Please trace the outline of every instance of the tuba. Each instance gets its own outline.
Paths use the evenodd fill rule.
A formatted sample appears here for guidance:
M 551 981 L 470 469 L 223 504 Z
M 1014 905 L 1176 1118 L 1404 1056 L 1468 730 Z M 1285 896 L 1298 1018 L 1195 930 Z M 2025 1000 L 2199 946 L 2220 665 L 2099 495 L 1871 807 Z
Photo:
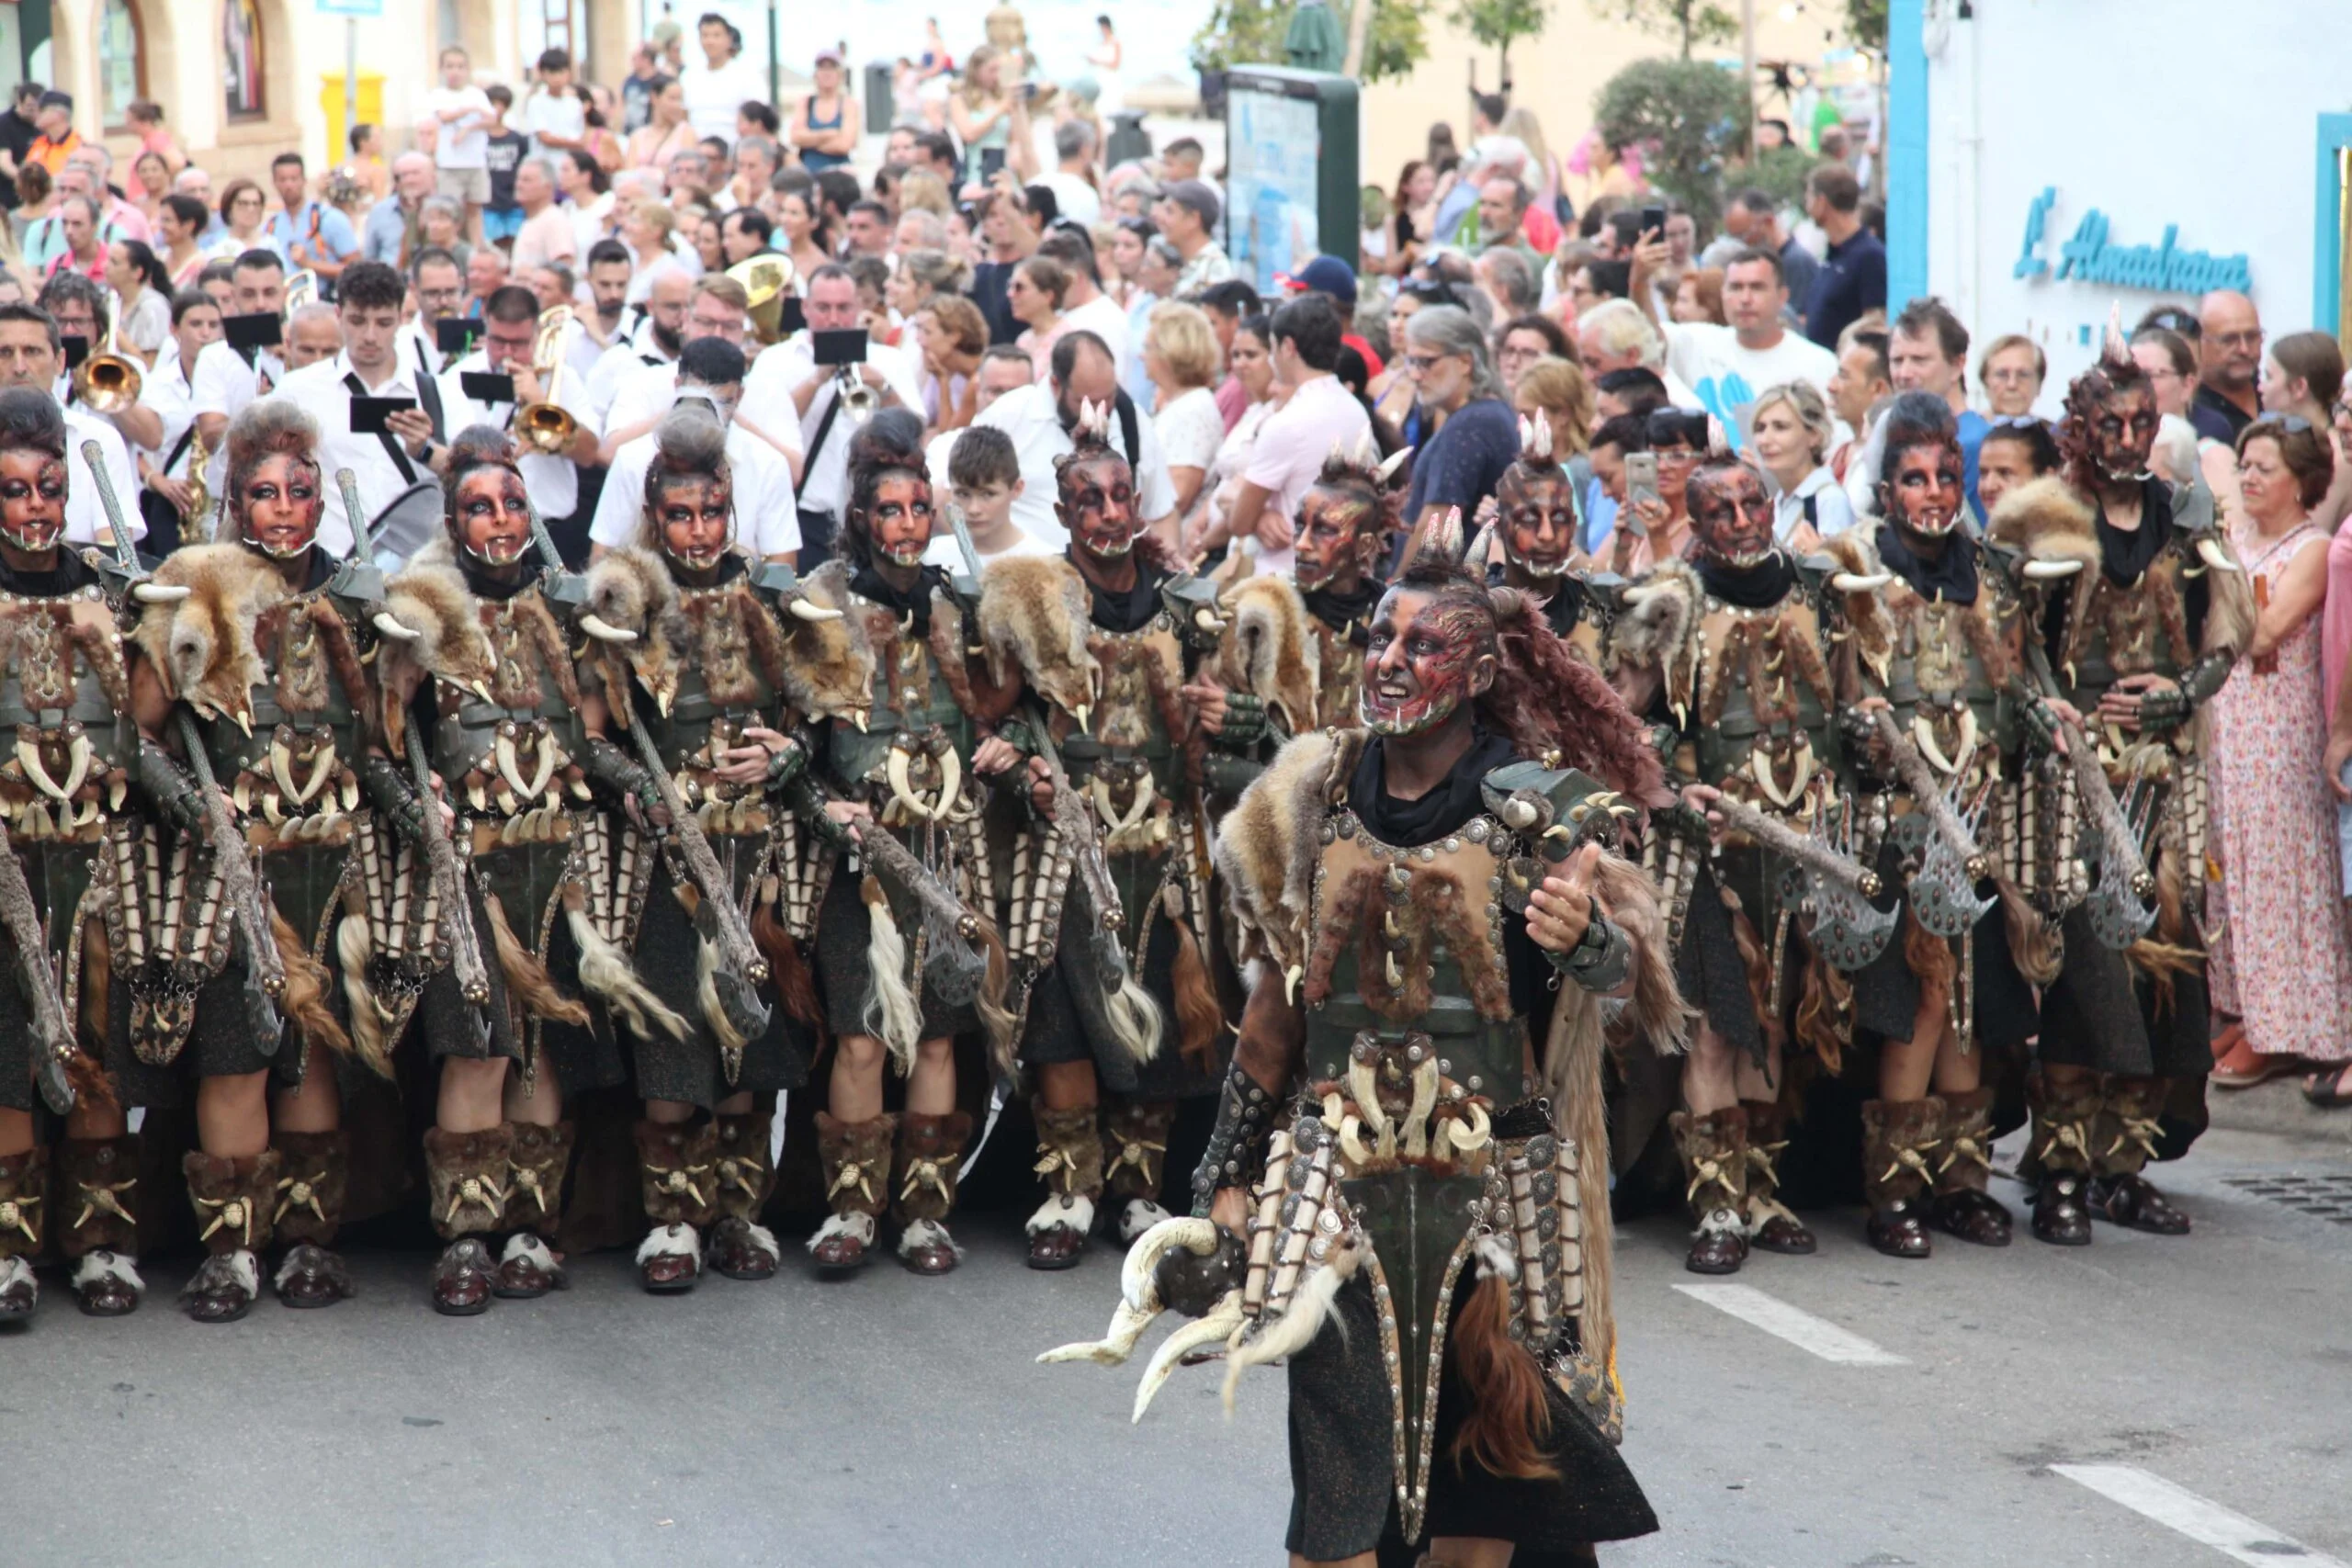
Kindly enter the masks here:
M 545 388 L 545 400 L 521 408 L 516 412 L 514 428 L 518 438 L 535 453 L 560 457 L 574 443 L 578 434 L 577 421 L 560 406 L 558 397 L 574 312 L 569 306 L 556 306 L 544 312 L 539 319 L 532 354 L 533 370 Z
M 89 355 L 74 370 L 72 388 L 76 400 L 100 415 L 111 415 L 124 412 L 137 403 L 142 388 L 142 373 L 137 362 L 119 354 L 119 294 L 109 294 L 106 349 Z
M 771 345 L 782 339 L 783 301 L 796 290 L 797 274 L 789 258 L 781 254 L 758 254 L 726 270 L 726 276 L 741 285 L 748 294 L 748 312 L 755 338 L 762 346 Z

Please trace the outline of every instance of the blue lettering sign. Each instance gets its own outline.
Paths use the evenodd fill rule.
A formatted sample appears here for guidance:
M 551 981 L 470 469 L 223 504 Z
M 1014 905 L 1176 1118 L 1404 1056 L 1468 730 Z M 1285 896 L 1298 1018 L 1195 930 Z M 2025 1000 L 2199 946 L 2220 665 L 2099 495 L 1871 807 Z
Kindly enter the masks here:
M 2044 241 L 2048 217 L 2055 202 L 2055 187 L 2046 187 L 2030 205 L 2023 247 L 2012 273 L 2020 279 L 2052 275 L 2054 278 L 2158 292 L 2202 293 L 2221 288 L 2251 291 L 2250 262 L 2246 254 L 2218 255 L 2178 248 L 2179 225 L 2166 224 L 2160 245 L 2121 245 L 2111 243 L 2110 219 L 2097 208 L 2086 210 L 2061 246 L 2054 275 L 2040 253 Z

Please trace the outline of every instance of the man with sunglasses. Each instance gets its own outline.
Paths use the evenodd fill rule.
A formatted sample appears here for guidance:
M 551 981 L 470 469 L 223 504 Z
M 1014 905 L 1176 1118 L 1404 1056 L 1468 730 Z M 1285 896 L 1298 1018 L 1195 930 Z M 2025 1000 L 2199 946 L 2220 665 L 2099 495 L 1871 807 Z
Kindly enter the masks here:
M 1405 516 L 1417 525 L 1454 507 L 1467 519 L 1491 494 L 1520 450 L 1517 422 L 1494 372 L 1484 336 L 1470 313 L 1457 306 L 1430 306 L 1415 313 L 1408 325 L 1405 364 L 1425 410 L 1444 415 L 1440 431 L 1422 446 L 1415 468 Z
M 2257 385 L 2265 337 L 2256 307 L 2247 296 L 2233 290 L 2217 290 L 2204 296 L 2199 305 L 2197 337 L 2200 364 L 2199 384 L 2188 416 L 2200 436 L 2233 446 L 2238 434 L 2262 412 Z

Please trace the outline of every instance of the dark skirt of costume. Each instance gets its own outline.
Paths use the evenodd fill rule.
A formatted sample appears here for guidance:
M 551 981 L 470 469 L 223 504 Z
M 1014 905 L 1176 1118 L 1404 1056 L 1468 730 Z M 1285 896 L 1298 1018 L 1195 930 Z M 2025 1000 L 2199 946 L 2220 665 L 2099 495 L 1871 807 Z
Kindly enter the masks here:
M 832 1033 L 880 1036 L 878 1022 L 867 1017 L 875 990 L 869 945 L 873 923 L 861 890 L 862 879 L 838 867 L 828 884 L 815 934 L 818 974 L 828 1027 Z M 943 1039 L 978 1032 L 980 1026 L 972 998 L 977 996 L 978 969 L 959 976 L 973 983 L 972 994 L 955 1003 L 944 998 L 941 987 L 928 982 L 920 986 L 921 1039 Z M 878 878 L 910 957 L 914 952 L 923 918 L 915 900 L 902 890 Z M 925 980 L 938 975 L 941 965 L 935 961 L 925 968 Z
M 1055 961 L 1032 988 L 1019 1054 L 1024 1066 L 1093 1061 L 1102 1088 L 1111 1093 L 1149 1101 L 1214 1095 L 1222 1085 L 1222 1066 L 1214 1061 L 1204 1066 L 1182 1054 L 1174 999 L 1173 974 L 1179 937 L 1170 921 L 1152 921 L 1142 971 L 1136 977 L 1159 1010 L 1161 1030 L 1159 1050 L 1149 1062 L 1138 1063 L 1080 1000 L 1080 987 L 1099 994 L 1101 983 L 1090 943 L 1107 939 L 1091 928 L 1090 908 L 1074 900 L 1066 906 Z
M 1340 1287 L 1332 1306 L 1334 1319 L 1306 1350 L 1288 1359 L 1289 1443 L 1294 1495 L 1285 1548 L 1316 1562 L 1343 1559 L 1401 1539 L 1391 1454 L 1394 1411 L 1369 1280 L 1362 1273 Z M 1544 1383 L 1551 1419 L 1547 1450 L 1559 1473 L 1551 1479 L 1500 1477 L 1467 1457 L 1458 1466 L 1449 1453 L 1466 1396 L 1454 1370 L 1454 1347 L 1449 1340 L 1441 1391 L 1423 1542 L 1443 1536 L 1511 1540 L 1529 1551 L 1557 1551 L 1597 1541 L 1625 1540 L 1657 1531 L 1657 1519 L 1618 1450 L 1547 1377 Z M 1476 1283 L 1466 1270 L 1454 1290 L 1457 1313 Z
M 2212 1067 L 2206 976 L 2201 963 L 2170 973 L 2163 986 L 2132 967 L 2124 953 L 2102 945 L 2094 935 L 2086 908 L 2077 906 L 2064 918 L 2065 965 L 2043 996 L 2039 1058 L 2047 1064 L 2087 1068 L 2127 1077 L 2203 1077 Z
M 633 1082 L 640 1099 L 685 1102 L 709 1110 L 719 1100 L 741 1092 L 764 1093 L 798 1089 L 809 1080 L 812 1043 L 775 1000 L 773 987 L 762 991 L 772 1010 L 766 1030 L 746 1043 L 740 1070 L 731 1083 L 724 1073 L 718 1040 L 707 1020 L 698 994 L 701 938 L 679 900 L 666 856 L 657 856 L 632 958 L 639 977 L 661 1000 L 691 1025 L 684 1041 L 661 1033 L 650 1039 L 632 1035 L 628 1043 Z M 724 866 L 731 850 L 740 864 L 734 878 L 739 886 L 747 881 L 756 845 L 714 840 L 711 846 Z

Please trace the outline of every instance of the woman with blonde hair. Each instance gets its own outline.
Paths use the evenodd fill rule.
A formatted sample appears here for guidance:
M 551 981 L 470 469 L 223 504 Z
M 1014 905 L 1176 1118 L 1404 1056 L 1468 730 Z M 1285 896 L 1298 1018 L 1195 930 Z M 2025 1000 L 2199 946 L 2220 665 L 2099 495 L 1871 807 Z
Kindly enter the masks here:
M 1558 159 L 1550 152 L 1538 118 L 1532 110 L 1522 105 L 1510 108 L 1498 128 L 1501 135 L 1519 141 L 1528 151 L 1528 162 L 1521 182 L 1529 188 L 1534 204 L 1555 212 L 1563 189 L 1562 172 Z
M 967 294 L 972 283 L 972 270 L 968 263 L 936 249 L 919 248 L 902 253 L 899 265 L 885 285 L 885 299 L 899 323 L 910 322 L 938 296 Z M 895 332 L 890 341 L 899 341 Z
M 944 292 L 933 295 L 907 318 L 922 358 L 922 389 L 930 434 L 967 426 L 977 411 L 977 371 L 989 344 L 988 326 L 977 306 L 958 294 Z
M 901 214 L 912 210 L 930 212 L 944 220 L 955 210 L 952 195 L 944 182 L 929 170 L 909 170 L 899 180 L 899 209 Z
M 985 183 L 992 172 L 986 154 L 993 150 L 1001 164 L 1009 147 L 1016 96 L 1000 85 L 1007 56 L 991 45 L 981 45 L 967 59 L 961 86 L 948 100 L 948 118 L 951 130 L 965 150 L 967 180 Z
M 1835 420 L 1819 390 L 1811 382 L 1797 380 L 1768 388 L 1751 407 L 1748 436 L 1759 463 L 1774 488 L 1776 540 L 1800 555 L 1817 547 L 1820 542 L 1853 525 L 1851 503 L 1826 466 L 1826 456 L 1835 434 Z
M 1156 394 L 1154 427 L 1176 494 L 1176 513 L 1184 514 L 1198 496 L 1226 434 L 1212 387 L 1222 367 L 1214 328 L 1204 310 L 1187 303 L 1169 302 L 1154 307 L 1148 320 L 1141 355 Z
M 1566 358 L 1546 355 L 1523 368 L 1514 389 L 1515 412 L 1527 418 L 1543 417 L 1551 429 L 1553 452 L 1565 463 L 1585 460 L 1594 423 L 1595 399 L 1580 366 Z M 1589 475 L 1589 462 L 1586 473 L 1578 475 L 1579 487 Z

